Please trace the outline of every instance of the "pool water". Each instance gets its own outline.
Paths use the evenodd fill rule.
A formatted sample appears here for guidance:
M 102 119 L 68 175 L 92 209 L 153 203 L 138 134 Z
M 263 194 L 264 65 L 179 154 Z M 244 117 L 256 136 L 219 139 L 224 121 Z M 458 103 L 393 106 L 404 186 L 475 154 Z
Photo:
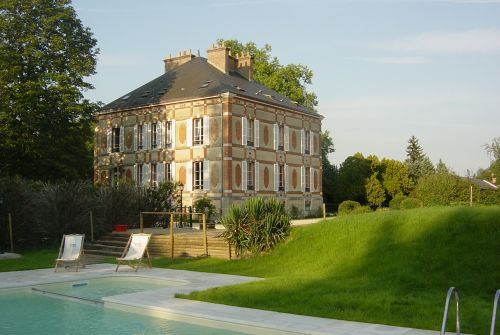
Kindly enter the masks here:
M 63 299 L 58 299 L 33 292 L 28 288 L 22 289 L 6 289 L 0 290 L 0 334 L 16 335 L 21 334 L 67 334 L 78 335 L 101 334 L 105 335 L 120 334 L 142 335 L 149 334 L 176 335 L 202 334 L 235 335 L 243 333 L 168 320 L 159 318 L 150 317 L 109 308 L 101 304 L 85 303 Z
M 109 277 L 86 280 L 58 283 L 39 285 L 33 286 L 37 289 L 46 292 L 71 296 L 74 297 L 99 300 L 104 297 L 113 295 L 139 292 L 147 290 L 161 289 L 167 287 L 184 285 L 184 282 L 152 278 L 136 277 L 130 276 L 128 277 Z

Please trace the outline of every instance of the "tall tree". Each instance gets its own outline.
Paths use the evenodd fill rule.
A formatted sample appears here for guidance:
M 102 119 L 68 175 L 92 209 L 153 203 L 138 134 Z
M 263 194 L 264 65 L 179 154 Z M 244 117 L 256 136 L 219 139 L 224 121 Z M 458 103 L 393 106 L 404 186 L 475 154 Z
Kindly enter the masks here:
M 322 166 L 323 177 L 322 180 L 323 197 L 325 203 L 334 203 L 334 195 L 333 191 L 335 186 L 335 180 L 336 170 L 329 160 L 328 155 L 335 151 L 333 141 L 328 130 L 321 133 L 321 144 Z
M 411 136 L 408 141 L 408 145 L 406 150 L 407 156 L 405 163 L 408 167 L 409 173 L 414 182 L 417 182 L 420 177 L 429 175 L 434 173 L 434 166 L 428 157 L 424 154 L 423 150 L 415 136 Z
M 248 53 L 254 55 L 253 79 L 258 82 L 282 94 L 304 106 L 313 109 L 318 103 L 316 94 L 312 92 L 307 91 L 307 86 L 312 83 L 313 72 L 306 66 L 299 64 L 294 64 L 282 65 L 277 58 L 271 56 L 272 47 L 267 43 L 261 48 L 251 41 L 244 44 L 235 39 L 224 40 L 218 38 L 217 43 L 222 44 L 230 48 L 233 54 Z
M 403 163 L 397 160 L 389 159 L 384 158 L 381 163 L 383 172 L 382 175 L 382 183 L 388 195 L 392 198 L 398 195 L 405 195 L 409 193 L 414 186 L 413 180 L 410 177 L 409 172 L 407 166 Z
M 92 172 L 92 126 L 93 114 L 98 106 L 83 98 L 83 91 L 93 87 L 84 79 L 95 73 L 97 49 L 96 42 L 88 28 L 84 27 L 73 9 L 69 0 L 3 0 L 0 5 L 0 134 L 0 172 L 4 176 L 20 175 L 29 178 L 46 180 L 88 178 Z
M 366 189 L 366 194 L 368 202 L 373 206 L 379 207 L 383 204 L 386 199 L 385 191 L 377 176 L 379 174 L 375 172 L 367 179 L 365 187 Z
M 371 161 L 367 159 L 360 153 L 357 153 L 352 156 L 347 157 L 344 162 L 340 166 L 338 172 L 336 187 L 334 188 L 335 202 L 339 203 L 345 200 L 353 200 L 362 203 L 366 203 L 366 189 L 365 187 L 366 181 L 371 175 Z

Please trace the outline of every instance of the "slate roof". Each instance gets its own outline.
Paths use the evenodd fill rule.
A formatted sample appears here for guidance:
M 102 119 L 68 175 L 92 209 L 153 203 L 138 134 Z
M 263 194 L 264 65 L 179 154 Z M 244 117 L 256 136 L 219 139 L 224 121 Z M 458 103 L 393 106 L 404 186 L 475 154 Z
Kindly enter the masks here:
M 125 110 L 131 108 L 188 99 L 212 96 L 227 92 L 279 106 L 311 114 L 318 117 L 322 116 L 306 107 L 295 104 L 289 99 L 273 90 L 253 81 L 249 81 L 237 72 L 226 74 L 209 64 L 205 58 L 196 57 L 174 69 L 173 69 L 106 105 L 101 109 L 101 113 L 112 111 Z
M 483 180 L 475 178 L 466 178 L 468 179 L 473 183 L 482 189 L 497 190 L 500 188 L 496 185 L 486 180 Z

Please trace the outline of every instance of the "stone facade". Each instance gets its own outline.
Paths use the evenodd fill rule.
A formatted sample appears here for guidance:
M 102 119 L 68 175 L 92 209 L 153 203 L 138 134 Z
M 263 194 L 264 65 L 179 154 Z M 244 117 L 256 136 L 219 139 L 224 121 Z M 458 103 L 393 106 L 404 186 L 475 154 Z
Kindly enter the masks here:
M 95 135 L 95 183 L 107 184 L 126 181 L 149 187 L 166 180 L 184 183 L 183 202 L 188 205 L 200 197 L 208 197 L 222 214 L 232 204 L 254 196 L 275 197 L 284 201 L 289 208 L 294 206 L 304 214 L 317 210 L 322 204 L 322 180 L 320 138 L 321 116 L 287 107 L 231 92 L 222 92 L 214 96 L 206 96 L 121 109 L 104 109 L 98 114 Z M 241 70 L 246 79 L 251 78 L 251 59 L 248 55 L 240 57 L 245 61 L 234 61 L 235 66 Z M 220 58 L 224 56 L 219 53 L 216 59 L 219 71 L 230 71 Z M 178 57 L 185 57 L 179 63 L 190 62 L 191 52 Z M 166 60 L 166 71 L 176 67 Z M 211 55 L 218 52 L 209 50 L 209 64 Z

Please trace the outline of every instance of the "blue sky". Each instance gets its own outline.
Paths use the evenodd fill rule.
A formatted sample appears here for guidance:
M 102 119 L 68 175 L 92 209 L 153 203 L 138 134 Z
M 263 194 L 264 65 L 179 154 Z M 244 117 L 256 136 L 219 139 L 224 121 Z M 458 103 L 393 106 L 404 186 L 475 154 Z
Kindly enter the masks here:
M 184 1 L 80 0 L 72 2 L 79 17 L 97 38 L 100 51 L 97 72 L 90 80 L 96 88 L 86 93 L 87 98 L 108 103 L 163 73 L 163 59 L 169 54 L 189 49 L 206 57 L 206 49 L 219 38 L 235 38 L 243 42 L 252 41 L 259 45 L 270 44 L 276 57 L 283 63 L 301 63 L 314 71 L 313 84 L 308 88 L 318 95 L 318 112 L 324 116 L 323 129 L 331 132 L 336 148 L 331 160 L 337 165 L 356 152 L 404 160 L 408 137 L 415 135 L 426 153 L 434 163 L 441 159 L 457 173 L 462 174 L 489 166 L 489 158 L 482 146 L 500 135 L 500 0 L 475 0 L 421 1 L 391 0 L 326 1 L 242 0 Z

